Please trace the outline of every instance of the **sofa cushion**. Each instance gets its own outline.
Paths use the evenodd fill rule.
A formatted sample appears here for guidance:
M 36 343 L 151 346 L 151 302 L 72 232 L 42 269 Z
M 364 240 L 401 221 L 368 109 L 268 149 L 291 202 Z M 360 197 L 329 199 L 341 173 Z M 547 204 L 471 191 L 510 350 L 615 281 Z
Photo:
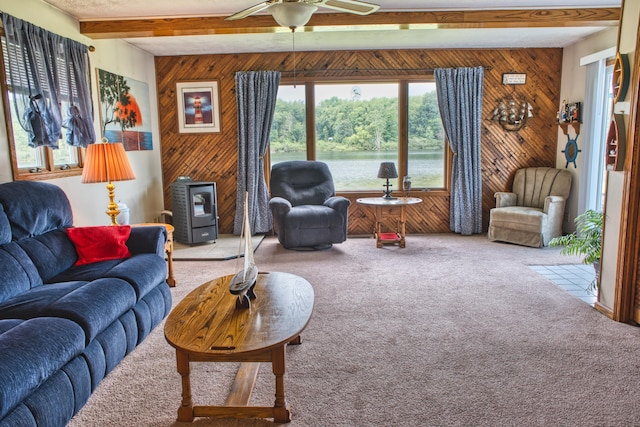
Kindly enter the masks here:
M 50 283 L 64 282 L 69 281 L 90 281 L 102 278 L 118 278 L 127 281 L 130 285 L 135 290 L 138 301 L 151 290 L 166 279 L 166 266 L 164 258 L 154 254 L 146 253 L 148 254 L 139 254 L 127 259 L 111 260 L 74 267 L 50 279 Z
M 324 229 L 341 225 L 343 224 L 342 218 L 338 211 L 323 205 L 302 205 L 293 208 L 286 214 L 286 226 L 289 230 L 293 230 L 303 228 L 317 228 Z
M 25 252 L 16 242 L 0 245 L 0 302 L 4 301 L 14 296 L 27 291 L 32 288 L 42 285 L 42 281 L 35 266 Z
M 63 190 L 57 186 L 46 182 L 22 181 L 16 181 L 0 185 L 0 202 L 3 206 L 11 227 L 13 240 L 20 240 L 35 236 L 41 235 L 53 230 L 61 229 L 71 226 L 73 221 L 71 206 Z
M 24 320 L 20 319 L 0 319 L 0 336 L 7 331 L 11 329 L 24 322 Z
M 0 317 L 4 319 L 12 318 L 25 319 L 40 317 L 58 317 L 72 320 L 82 327 L 86 335 L 87 343 L 106 328 L 120 316 L 136 304 L 136 294 L 132 287 L 126 281 L 115 278 L 104 278 L 88 282 L 77 281 L 45 285 L 14 297 L 0 305 Z
M 289 161 L 274 164 L 271 171 L 271 193 L 273 197 L 281 197 L 289 201 L 293 206 L 306 205 L 320 205 L 328 198 L 335 195 L 335 189 L 332 176 L 327 164 L 323 162 L 315 161 Z
M 80 326 L 69 320 L 65 319 L 45 317 L 18 322 L 14 320 L 0 320 L 0 357 L 0 419 L 56 372 L 85 349 L 85 336 Z M 8 329 L 1 325 L 13 325 Z
M 134 289 L 136 293 L 138 301 L 161 283 L 166 282 L 167 268 L 164 258 L 154 254 L 141 254 L 125 260 L 117 265 L 104 276 L 109 277 L 115 277 L 127 281 Z
M 117 259 L 76 266 L 74 266 L 48 279 L 45 283 L 55 283 L 75 281 L 92 281 L 100 278 L 105 277 L 106 273 L 124 260 L 121 259 Z
M 490 210 L 490 223 L 495 227 L 535 233 L 540 234 L 547 219 L 547 215 L 540 209 L 529 207 L 517 206 L 494 209 Z
M 546 197 L 552 195 L 561 196 L 566 199 L 569 197 L 572 179 L 571 173 L 568 170 L 545 167 L 531 167 L 527 168 L 519 169 L 514 176 L 513 188 L 513 192 L 517 194 L 517 205 L 522 206 L 530 206 L 543 209 Z
M 54 230 L 43 235 L 35 236 L 29 239 L 28 238 L 17 242 L 24 250 L 37 268 L 39 274 L 45 283 L 52 277 L 72 267 L 77 259 L 77 256 L 73 244 L 68 237 L 64 230 Z
M 10 224 L 3 207 L 0 203 L 0 244 L 4 244 L 12 241 Z
M 131 232 L 131 227 L 127 225 L 121 226 L 104 226 L 82 227 L 71 227 L 66 230 L 69 237 L 73 243 L 79 259 L 75 263 L 76 266 L 108 260 L 127 258 L 132 256 L 126 244 Z

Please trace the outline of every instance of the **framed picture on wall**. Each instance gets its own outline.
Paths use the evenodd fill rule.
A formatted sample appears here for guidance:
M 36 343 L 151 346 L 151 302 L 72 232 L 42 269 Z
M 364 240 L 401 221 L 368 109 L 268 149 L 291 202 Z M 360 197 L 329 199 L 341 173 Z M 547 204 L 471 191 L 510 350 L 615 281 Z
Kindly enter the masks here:
M 218 81 L 200 81 L 196 82 L 178 82 L 176 92 L 177 96 L 178 118 L 179 133 L 209 133 L 221 131 L 220 122 L 218 87 Z
M 576 103 L 571 103 L 567 104 L 566 109 L 566 121 L 571 123 L 576 122 L 581 122 L 581 103 L 579 102 L 574 102 Z
M 153 150 L 150 101 L 149 89 L 147 83 L 97 68 L 97 77 L 100 111 L 100 125 L 102 139 L 111 142 L 122 142 L 126 151 Z

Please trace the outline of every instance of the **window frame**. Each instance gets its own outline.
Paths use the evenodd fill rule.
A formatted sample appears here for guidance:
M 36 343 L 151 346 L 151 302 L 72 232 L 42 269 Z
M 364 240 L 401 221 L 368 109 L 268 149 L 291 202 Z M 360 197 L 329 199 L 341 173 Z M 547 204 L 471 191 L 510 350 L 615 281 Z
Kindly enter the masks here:
M 4 112 L 5 126 L 10 155 L 12 172 L 14 180 L 46 180 L 81 175 L 86 151 L 83 147 L 73 147 L 76 151 L 77 163 L 66 165 L 55 165 L 53 150 L 51 147 L 46 146 L 35 148 L 33 150 L 40 150 L 40 154 L 44 164 L 40 167 L 34 168 L 24 167 L 19 169 L 18 164 L 15 142 L 14 129 L 12 121 L 13 110 L 9 98 L 9 93 L 11 89 L 7 83 L 7 77 L 5 67 L 5 59 L 3 49 L 0 48 L 0 89 L 2 92 L 2 103 Z M 0 27 L 0 37 L 5 40 L 4 30 Z
M 417 77 L 396 76 L 383 78 L 362 76 L 354 77 L 309 77 L 303 78 L 281 77 L 280 85 L 304 85 L 305 89 L 306 133 L 306 150 L 307 160 L 316 160 L 315 90 L 315 84 L 349 83 L 356 84 L 394 83 L 398 85 L 398 178 L 394 184 L 394 188 L 401 188 L 401 178 L 407 175 L 408 163 L 408 120 L 409 98 L 409 83 L 426 82 L 432 83 L 435 77 L 431 74 Z M 444 187 L 411 189 L 410 195 L 423 197 L 427 193 L 436 196 L 447 196 L 450 192 L 450 175 L 452 160 L 452 151 L 445 136 L 444 147 Z M 355 191 L 337 191 L 337 194 L 354 197 L 365 197 L 381 193 L 375 190 L 357 190 Z M 264 157 L 267 186 L 270 182 L 271 158 L 269 149 Z

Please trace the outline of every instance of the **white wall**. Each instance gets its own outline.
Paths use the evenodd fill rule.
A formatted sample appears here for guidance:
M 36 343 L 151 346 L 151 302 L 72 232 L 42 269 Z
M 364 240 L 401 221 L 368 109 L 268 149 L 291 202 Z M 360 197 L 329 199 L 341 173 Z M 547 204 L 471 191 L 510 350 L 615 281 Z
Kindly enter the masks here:
M 584 57 L 616 46 L 618 30 L 617 28 L 610 28 L 597 33 L 563 49 L 563 59 L 560 100 L 565 100 L 569 102 L 584 102 L 586 79 L 586 67 L 580 65 L 580 59 Z M 580 186 L 580 171 L 586 159 L 582 152 L 576 157 L 576 168 L 570 163 L 567 169 L 571 172 L 573 177 L 571 195 L 567 203 L 564 228 L 567 232 L 575 230 L 574 219 L 577 215 L 578 194 Z M 566 161 L 563 151 L 567 142 L 567 137 L 559 128 L 556 158 L 556 167 L 565 169 Z M 578 148 L 583 149 L 585 144 L 591 143 L 580 136 L 577 140 Z M 570 126 L 569 131 L 572 138 L 576 135 Z
M 154 62 L 153 56 L 123 41 L 101 40 L 92 40 L 80 34 L 78 21 L 39 0 L 0 0 L 0 10 L 44 28 L 55 33 L 96 47 L 95 51 L 90 54 L 92 73 L 92 87 L 95 115 L 94 119 L 97 138 L 100 139 L 99 113 L 96 76 L 96 67 L 146 83 L 149 89 L 153 151 L 127 151 L 129 159 L 136 174 L 136 180 L 115 183 L 116 200 L 126 203 L 130 210 L 131 223 L 148 222 L 159 216 L 163 206 L 163 199 L 159 131 L 158 126 L 157 97 Z M 109 217 L 105 214 L 108 198 L 105 184 L 82 184 L 79 176 L 48 181 L 61 187 L 70 199 L 76 225 L 101 225 L 109 223 Z M 13 181 L 6 129 L 3 124 L 0 128 L 0 182 Z M 4 110 L 0 104 L 0 123 L 4 123 Z
M 615 301 L 615 288 L 617 280 L 617 268 L 622 208 L 624 198 L 622 194 L 624 186 L 625 176 L 628 173 L 624 171 L 608 172 L 607 190 L 604 225 L 604 234 L 602 252 L 602 260 L 598 301 L 600 305 L 612 311 Z M 633 70 L 637 36 L 639 27 L 640 7 L 640 1 L 625 0 L 622 18 L 619 51 L 623 54 L 628 54 L 630 70 Z M 629 102 L 632 91 L 630 87 L 625 99 L 618 102 L 614 108 L 615 112 L 624 112 L 625 131 L 629 131 Z M 627 105 L 621 108 L 621 104 Z

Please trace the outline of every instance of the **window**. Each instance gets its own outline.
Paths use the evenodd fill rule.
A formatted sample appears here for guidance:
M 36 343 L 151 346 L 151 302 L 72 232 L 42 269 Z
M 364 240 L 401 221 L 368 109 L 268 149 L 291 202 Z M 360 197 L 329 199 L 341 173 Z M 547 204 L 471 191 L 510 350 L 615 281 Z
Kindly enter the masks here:
M 408 160 L 407 175 L 411 176 L 412 188 L 445 188 L 445 135 L 437 104 L 436 87 L 434 82 L 426 83 L 408 83 Z
M 94 141 L 92 101 L 90 92 L 88 47 L 73 40 L 62 37 L 6 14 L 2 14 L 3 25 L 1 59 L 3 67 L 0 74 L 3 96 L 3 107 L 5 112 L 14 179 L 45 179 L 81 173 L 83 147 Z
M 317 81 L 295 86 L 283 82 L 279 89 L 271 136 L 270 158 L 272 164 L 289 160 L 318 160 L 327 163 L 332 173 L 337 191 L 346 192 L 359 192 L 382 191 L 382 181 L 376 177 L 381 161 L 391 161 L 395 163 L 400 177 L 394 187 L 397 191 L 404 175 L 411 175 L 412 189 L 445 189 L 445 175 L 447 167 L 447 146 L 437 104 L 435 85 L 434 81 L 421 81 L 411 82 L 394 80 L 381 82 L 356 81 L 342 82 L 329 82 Z M 313 117 L 312 132 L 308 131 L 307 117 Z M 307 94 L 312 94 L 313 101 L 308 103 Z M 399 123 L 407 123 L 405 130 Z
M 289 85 L 281 86 L 279 88 L 274 117 L 272 126 L 270 147 L 271 159 L 272 164 L 282 161 L 297 160 L 306 160 L 306 121 L 305 98 L 305 87 L 300 85 L 293 86 Z
M 68 171 L 72 174 L 81 174 L 81 168 L 73 173 L 73 169 L 78 167 L 81 157 L 81 150 L 77 147 L 72 147 L 60 140 L 59 149 L 53 149 L 49 147 L 30 147 L 28 141 L 28 134 L 22 127 L 16 117 L 15 110 L 10 107 L 13 103 L 13 93 L 11 85 L 7 81 L 7 91 L 9 100 L 9 108 L 5 108 L 5 114 L 11 117 L 12 133 L 8 132 L 9 140 L 14 142 L 10 146 L 14 159 L 14 175 L 16 179 L 25 175 L 52 178 L 46 173 L 57 171 Z M 62 111 L 67 111 L 69 102 L 62 102 Z
M 341 83 L 339 84 L 315 84 L 316 160 L 327 163 L 332 173 L 336 189 L 342 191 L 375 190 L 381 188 L 381 182 L 377 177 L 380 162 L 393 161 L 397 166 L 398 156 L 398 83 L 360 83 L 356 84 Z

